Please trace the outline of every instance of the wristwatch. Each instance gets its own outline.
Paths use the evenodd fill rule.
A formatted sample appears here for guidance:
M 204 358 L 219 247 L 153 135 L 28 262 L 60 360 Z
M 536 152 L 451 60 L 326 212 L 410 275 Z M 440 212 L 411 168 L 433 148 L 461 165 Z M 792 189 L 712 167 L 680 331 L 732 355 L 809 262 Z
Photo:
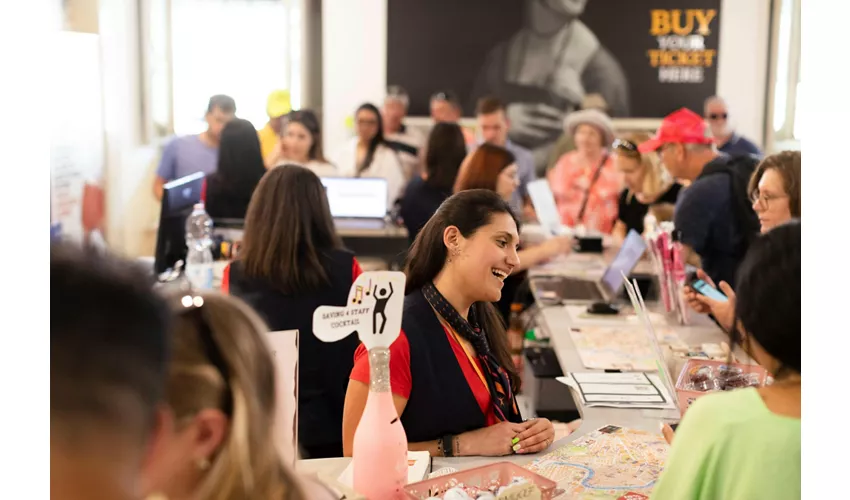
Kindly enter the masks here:
M 450 434 L 446 434 L 441 439 L 441 445 L 444 457 L 453 457 L 455 452 L 454 447 L 454 436 Z

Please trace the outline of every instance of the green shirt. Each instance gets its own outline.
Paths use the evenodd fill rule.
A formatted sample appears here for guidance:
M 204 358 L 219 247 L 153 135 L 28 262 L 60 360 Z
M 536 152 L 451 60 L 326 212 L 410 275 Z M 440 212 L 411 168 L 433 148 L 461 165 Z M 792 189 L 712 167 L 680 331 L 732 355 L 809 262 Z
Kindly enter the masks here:
M 689 408 L 678 429 L 664 470 L 652 494 L 652 500 L 675 499 L 698 499 L 747 500 L 764 498 L 774 500 L 801 499 L 801 420 L 775 414 L 768 410 L 756 389 L 742 389 L 735 391 L 708 395 L 699 399 Z

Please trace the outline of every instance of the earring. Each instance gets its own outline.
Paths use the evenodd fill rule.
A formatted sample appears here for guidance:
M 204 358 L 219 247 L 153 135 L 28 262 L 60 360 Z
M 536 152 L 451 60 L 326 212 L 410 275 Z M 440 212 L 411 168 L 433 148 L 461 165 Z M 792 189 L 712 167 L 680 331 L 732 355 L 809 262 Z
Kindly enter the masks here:
M 453 259 L 457 258 L 458 257 L 460 253 L 459 249 L 455 248 L 450 250 L 447 258 L 447 262 L 451 263 Z
M 206 458 L 199 459 L 196 464 L 199 470 L 204 471 L 205 471 L 210 468 L 211 464 L 208 458 L 204 457 Z

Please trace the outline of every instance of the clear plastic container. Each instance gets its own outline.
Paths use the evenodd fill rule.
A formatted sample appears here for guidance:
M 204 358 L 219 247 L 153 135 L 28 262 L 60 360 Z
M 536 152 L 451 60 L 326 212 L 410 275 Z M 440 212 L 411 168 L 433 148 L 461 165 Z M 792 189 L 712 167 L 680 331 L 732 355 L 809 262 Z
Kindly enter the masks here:
M 485 489 L 498 486 L 505 486 L 509 484 L 516 478 L 523 478 L 536 485 L 541 490 L 541 498 L 546 499 L 554 498 L 557 483 L 515 464 L 508 462 L 500 462 L 489 465 L 471 469 L 448 475 L 426 480 L 406 486 L 405 491 L 409 494 L 411 499 L 423 500 L 433 497 L 441 498 L 446 491 L 456 486 L 462 485 Z
M 186 221 L 186 233 L 187 255 L 185 263 L 185 271 L 188 279 L 194 289 L 211 289 L 213 285 L 213 274 L 212 235 L 213 221 L 205 211 L 203 203 L 199 203 L 194 206 L 193 211 Z

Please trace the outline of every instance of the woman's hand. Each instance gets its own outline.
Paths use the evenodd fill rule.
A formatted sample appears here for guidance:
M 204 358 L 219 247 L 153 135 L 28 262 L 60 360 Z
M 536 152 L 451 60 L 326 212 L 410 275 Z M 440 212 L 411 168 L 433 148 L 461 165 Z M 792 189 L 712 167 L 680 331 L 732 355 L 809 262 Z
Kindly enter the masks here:
M 514 448 L 515 452 L 519 454 L 528 454 L 540 452 L 548 448 L 554 441 L 555 434 L 553 425 L 548 419 L 542 418 L 536 418 L 525 422 L 529 427 L 517 436 L 518 441 Z
M 459 436 L 459 451 L 461 456 L 504 456 L 512 453 L 512 440 L 527 429 L 528 423 L 499 422 L 500 423 L 463 434 Z
M 675 435 L 675 432 L 670 425 L 664 423 L 661 430 L 664 437 L 668 444 L 672 445 L 673 440 Z
M 702 295 L 697 295 L 696 299 L 709 309 L 722 328 L 728 332 L 732 330 L 735 320 L 735 313 L 736 295 L 733 289 L 724 281 L 720 281 L 719 288 L 727 297 L 727 301 L 721 301 L 709 298 Z
M 683 292 L 684 297 L 689 306 L 695 311 L 702 314 L 708 314 L 710 311 L 710 307 L 699 300 L 700 295 L 694 289 L 689 286 L 685 286 Z M 712 286 L 716 286 L 711 279 L 702 269 L 697 269 L 697 277 Z
M 685 287 L 685 298 L 693 309 L 701 313 L 711 313 L 724 330 L 728 332 L 733 328 L 735 317 L 735 313 L 736 295 L 734 291 L 725 281 L 720 281 L 719 290 L 727 296 L 727 301 L 721 301 L 710 298 L 696 292 L 690 287 Z M 698 270 L 697 273 L 699 278 L 705 281 L 712 286 L 715 286 L 713 282 L 702 270 Z
M 574 238 L 570 236 L 558 236 L 549 239 L 542 244 L 546 247 L 549 258 L 564 254 L 569 254 L 572 250 L 574 242 Z

